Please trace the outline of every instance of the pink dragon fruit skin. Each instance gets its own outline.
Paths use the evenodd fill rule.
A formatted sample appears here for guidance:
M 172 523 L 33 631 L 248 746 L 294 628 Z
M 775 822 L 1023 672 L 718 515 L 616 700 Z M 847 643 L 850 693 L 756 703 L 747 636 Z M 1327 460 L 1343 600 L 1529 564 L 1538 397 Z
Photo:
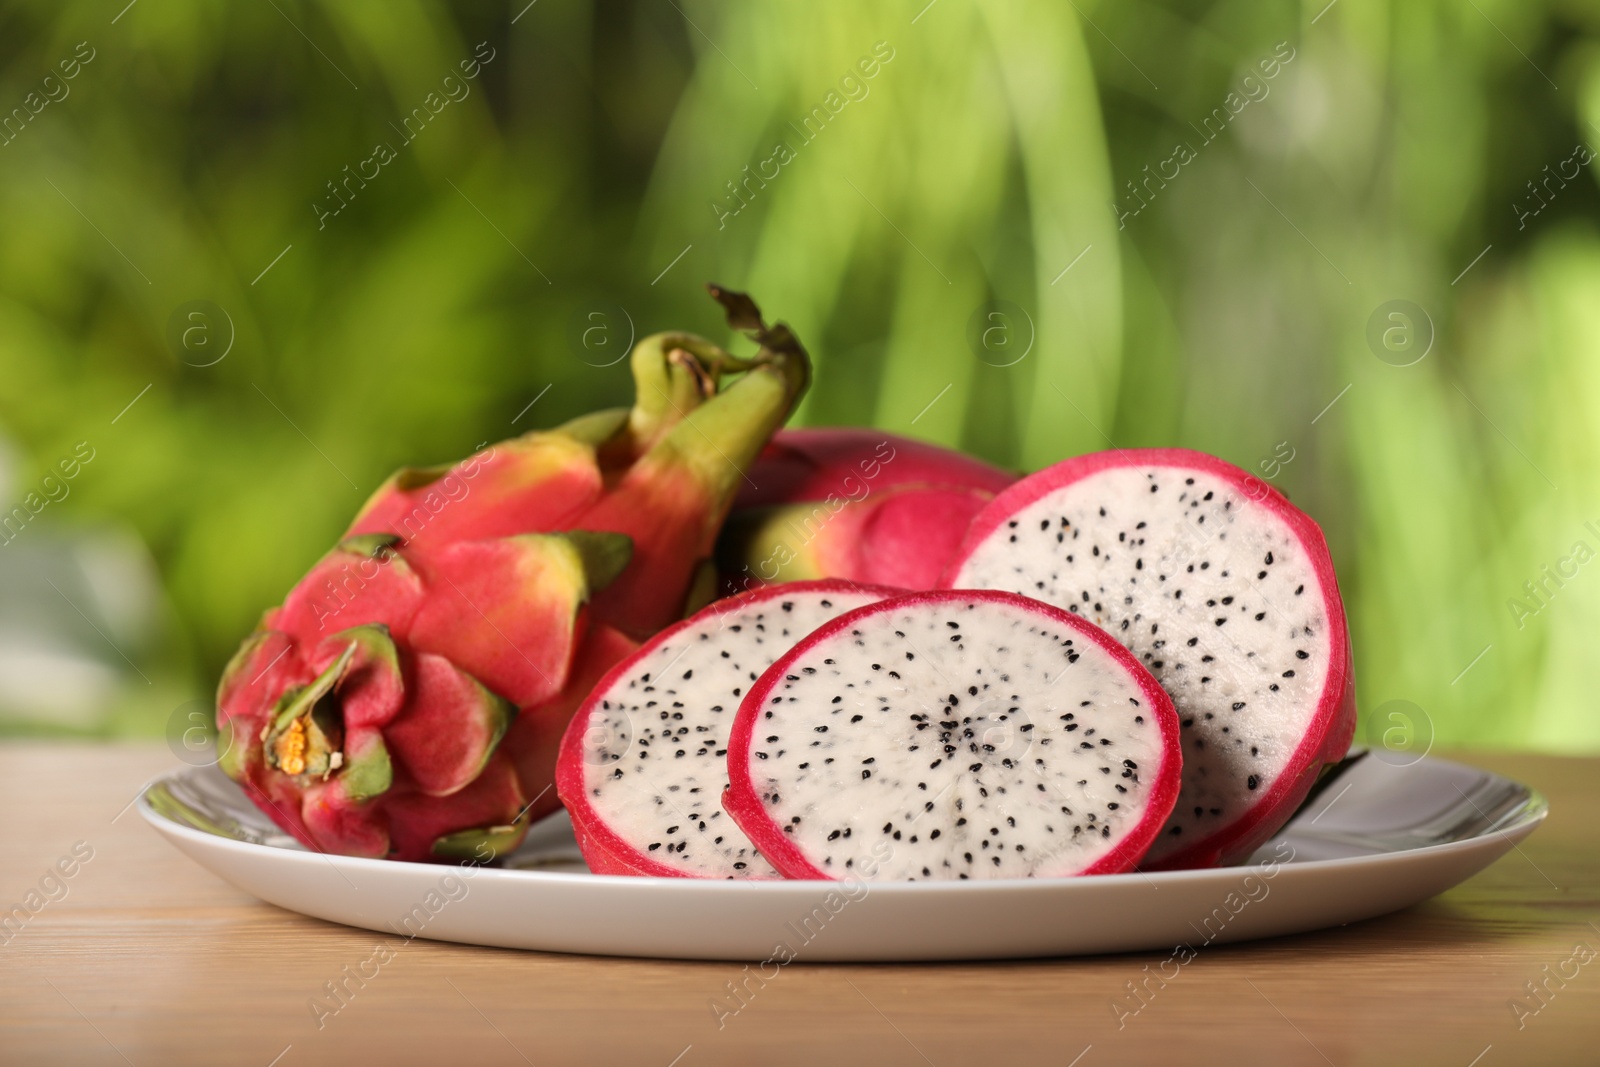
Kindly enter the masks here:
M 811 428 L 780 431 L 754 464 L 717 547 L 726 589 L 748 589 L 765 582 L 828 578 L 913 589 L 932 587 L 957 548 L 968 523 L 995 495 L 1015 481 L 1016 476 L 960 452 L 874 430 L 857 428 Z
M 1114 450 L 1068 459 L 1015 483 L 976 516 L 941 584 L 950 587 L 1004 588 L 1044 599 L 1102 624 L 1146 663 L 1174 696 L 1183 730 L 1186 775 L 1175 813 L 1143 864 L 1149 871 L 1240 863 L 1275 834 L 1305 798 L 1324 768 L 1345 757 L 1356 727 L 1355 684 L 1347 621 L 1326 541 L 1316 523 L 1265 482 L 1213 456 L 1184 449 Z M 1231 811 L 1221 799 L 1201 799 L 1200 767 L 1212 773 L 1210 783 L 1236 777 L 1240 801 Z M 1255 722 L 1262 705 L 1272 705 L 1291 677 L 1318 679 L 1300 700 Z M 1244 556 L 1251 531 L 1270 540 L 1259 558 Z M 1273 737 L 1273 715 L 1304 720 Z M 1219 699 L 1210 683 L 1238 686 L 1236 692 Z M 1236 535 L 1230 545 L 1210 532 L 1225 525 Z M 1228 664 L 1255 664 L 1224 677 Z M 1163 526 L 1161 520 L 1181 513 L 1191 517 Z
M 553 786 L 558 741 L 574 709 L 601 675 L 637 646 L 632 634 L 650 634 L 708 596 L 712 540 L 744 471 L 795 403 L 810 378 L 807 356 L 782 324 L 768 330 L 748 297 L 712 288 L 734 325 L 762 342 L 758 356 L 742 360 L 691 334 L 662 334 L 639 341 L 632 360 L 639 400 L 631 411 L 602 412 L 501 443 L 450 467 L 400 471 L 372 496 L 343 540 L 264 619 L 225 672 L 218 691 L 218 725 L 225 738 L 222 767 L 277 824 L 313 849 L 352 855 L 441 862 L 493 858 L 518 845 L 531 821 L 559 806 Z M 600 600 L 606 587 L 623 594 Z
M 712 547 L 746 471 L 809 385 L 810 363 L 802 347 L 783 323 L 767 327 L 754 303 L 744 294 L 707 286 L 728 313 L 729 324 L 761 344 L 757 357 L 741 359 L 690 333 L 665 333 L 640 340 L 630 359 L 637 395 L 633 409 L 598 412 L 572 421 L 555 432 L 506 441 L 463 465 L 482 472 L 458 501 L 441 500 L 435 481 L 441 469 L 399 472 L 366 504 L 349 533 L 398 532 L 414 541 L 473 539 L 572 529 L 613 532 L 633 539 L 633 561 L 592 603 L 594 618 L 640 641 L 710 600 L 714 585 Z M 730 387 L 721 383 L 729 375 L 738 375 Z
M 532 816 L 515 764 L 501 743 L 514 719 L 558 699 L 566 687 L 574 647 L 603 639 L 588 632 L 583 607 L 589 591 L 626 565 L 628 542 L 615 534 L 529 535 L 421 548 L 382 534 L 346 539 L 263 622 L 224 677 L 219 693 L 219 723 L 229 740 L 222 766 L 280 826 L 317 851 L 412 860 L 483 859 L 515 845 Z M 343 587 L 329 584 L 353 575 L 364 584 Z

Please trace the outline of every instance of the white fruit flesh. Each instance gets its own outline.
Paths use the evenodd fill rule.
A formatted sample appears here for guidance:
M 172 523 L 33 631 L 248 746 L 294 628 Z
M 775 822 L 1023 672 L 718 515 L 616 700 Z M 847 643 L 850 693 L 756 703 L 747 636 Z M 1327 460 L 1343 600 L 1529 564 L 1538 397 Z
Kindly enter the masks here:
M 1063 621 L 1009 604 L 980 599 L 898 608 L 860 618 L 846 630 L 820 640 L 789 664 L 754 719 L 748 763 L 752 784 L 766 814 L 814 867 L 832 877 L 881 881 L 1049 876 L 1079 873 L 1117 848 L 1145 811 L 1148 783 L 1163 760 L 1159 719 L 1147 706 L 1148 695 L 1128 666 Z
M 1045 494 L 996 528 L 971 554 L 950 583 L 956 587 L 1004 589 L 1048 601 L 1097 623 L 1133 651 L 1173 697 L 1180 721 L 1185 771 L 1177 807 L 1148 855 L 1152 862 L 1228 825 L 1269 789 L 1300 743 L 1317 709 L 1330 665 L 1330 630 L 1319 579 L 1297 537 L 1283 520 L 1214 474 L 1180 467 L 1132 466 L 1104 470 Z
M 587 724 L 584 743 L 585 789 L 590 805 L 609 827 L 646 857 L 696 877 L 777 878 L 777 874 L 721 808 L 721 795 L 727 784 L 726 761 L 727 736 L 743 694 L 767 667 L 809 632 L 839 614 L 879 599 L 877 594 L 836 590 L 827 592 L 793 592 L 708 618 L 673 634 L 611 686 Z

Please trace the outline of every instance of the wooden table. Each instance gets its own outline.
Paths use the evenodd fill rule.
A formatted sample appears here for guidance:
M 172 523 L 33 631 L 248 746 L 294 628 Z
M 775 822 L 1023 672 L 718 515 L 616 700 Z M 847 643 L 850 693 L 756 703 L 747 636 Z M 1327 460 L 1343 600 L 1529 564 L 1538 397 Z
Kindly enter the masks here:
M 1565 1065 L 1600 1063 L 1600 955 L 1546 995 L 1546 1005 L 1519 1020 L 1510 1004 L 1559 968 L 1571 974 L 1575 945 L 1600 951 L 1600 760 L 1478 753 L 1457 758 L 1527 781 L 1547 794 L 1554 813 L 1526 845 L 1468 883 L 1407 912 L 1326 932 L 1207 950 L 1120 1031 L 1110 1003 L 1164 953 L 1017 963 L 875 966 L 795 963 L 719 1030 L 709 1005 L 740 972 L 738 964 L 589 958 L 412 942 L 320 1030 L 310 1002 L 326 983 L 370 956 L 379 936 L 278 910 L 228 885 L 173 850 L 128 806 L 144 781 L 176 764 L 164 745 L 79 746 L 29 743 L 0 746 L 0 907 L 23 902 L 30 890 L 56 896 L 18 929 L 0 929 L 0 1063 L 303 1065 L 312 1063 L 605 1064 L 693 1067 L 710 1063 L 916 1065 L 1045 1063 L 1083 1067 L 1131 1063 Z M 72 877 L 43 881 L 64 857 Z

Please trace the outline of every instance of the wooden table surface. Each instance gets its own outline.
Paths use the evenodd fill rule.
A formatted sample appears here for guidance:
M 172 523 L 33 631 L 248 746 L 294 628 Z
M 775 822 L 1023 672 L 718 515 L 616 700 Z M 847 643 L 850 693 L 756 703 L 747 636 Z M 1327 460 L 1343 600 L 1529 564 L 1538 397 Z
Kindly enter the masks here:
M 1600 1063 L 1600 760 L 1478 753 L 1455 757 L 1533 784 L 1552 802 L 1550 820 L 1524 846 L 1462 886 L 1402 913 L 1318 933 L 1206 950 L 1120 1030 L 1111 1001 L 1166 952 L 1014 963 L 892 965 L 792 964 L 719 1029 L 709 1004 L 740 971 L 739 964 L 591 958 L 412 941 L 338 1015 L 319 1020 L 309 1004 L 326 982 L 371 956 L 380 935 L 306 918 L 257 901 L 179 855 L 128 806 L 144 781 L 176 765 L 165 745 L 0 745 L 0 908 L 54 897 L 18 928 L 0 928 L 0 1063 L 298 1065 L 318 1063 L 625 1064 L 690 1067 L 713 1063 L 918 1065 L 1045 1063 L 1086 1067 L 1132 1063 L 1563 1065 Z M 1542 1004 L 1528 996 L 1529 981 L 1547 983 Z M 1517 997 L 1538 1013 L 1513 1011 Z

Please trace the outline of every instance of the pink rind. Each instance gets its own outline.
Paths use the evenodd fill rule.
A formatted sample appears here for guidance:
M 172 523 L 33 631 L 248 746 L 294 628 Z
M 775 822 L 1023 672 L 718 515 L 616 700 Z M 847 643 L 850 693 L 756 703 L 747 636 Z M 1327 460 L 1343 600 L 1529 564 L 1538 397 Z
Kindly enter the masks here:
M 990 465 L 968 454 L 879 430 L 854 427 L 813 427 L 779 430 L 751 468 L 751 480 L 736 499 L 734 510 L 823 499 L 850 492 L 849 479 L 866 482 L 873 493 L 901 485 L 921 483 L 933 487 L 998 493 L 1016 481 L 1018 474 Z M 886 444 L 892 449 L 893 458 L 882 461 L 879 473 L 867 477 L 858 465 L 862 460 L 882 460 L 877 448 Z
M 589 720 L 613 687 L 644 659 L 676 635 L 709 619 L 756 604 L 809 592 L 871 593 L 885 597 L 899 596 L 902 590 L 832 579 L 821 579 L 761 587 L 716 601 L 694 615 L 663 630 L 609 670 L 574 714 L 561 739 L 556 770 L 556 793 L 569 813 L 580 850 L 592 872 L 597 874 L 689 878 L 697 876 L 652 859 L 614 831 L 588 800 L 582 744 Z
M 1126 467 L 1165 467 L 1200 470 L 1235 485 L 1251 503 L 1264 507 L 1291 529 L 1303 546 L 1321 587 L 1330 634 L 1330 669 L 1306 735 L 1272 785 L 1240 819 L 1167 856 L 1146 870 L 1167 870 L 1241 863 L 1276 833 L 1302 803 L 1325 765 L 1344 758 L 1354 737 L 1357 716 L 1351 647 L 1347 620 L 1325 536 L 1317 523 L 1266 482 L 1219 458 L 1189 449 L 1112 450 L 1071 458 L 1026 477 L 1000 493 L 974 519 L 961 546 L 939 583 L 946 588 L 978 546 L 1013 514 L 1051 492 L 1105 470 Z
M 729 738 L 729 788 L 722 805 L 773 867 L 789 879 L 840 880 L 812 863 L 766 812 L 750 774 L 750 745 L 761 708 L 796 660 L 814 647 L 875 614 L 924 603 L 987 601 L 1011 606 L 1040 615 L 1079 634 L 1107 653 L 1135 679 L 1163 740 L 1161 762 L 1152 775 L 1147 807 L 1139 823 L 1107 854 L 1088 867 L 1059 877 L 1131 872 L 1157 836 L 1177 801 L 1181 770 L 1178 720 L 1171 698 L 1133 654 L 1103 630 L 1073 614 L 1017 594 L 993 590 L 933 590 L 889 598 L 839 615 L 801 640 L 758 679 L 741 702 Z

